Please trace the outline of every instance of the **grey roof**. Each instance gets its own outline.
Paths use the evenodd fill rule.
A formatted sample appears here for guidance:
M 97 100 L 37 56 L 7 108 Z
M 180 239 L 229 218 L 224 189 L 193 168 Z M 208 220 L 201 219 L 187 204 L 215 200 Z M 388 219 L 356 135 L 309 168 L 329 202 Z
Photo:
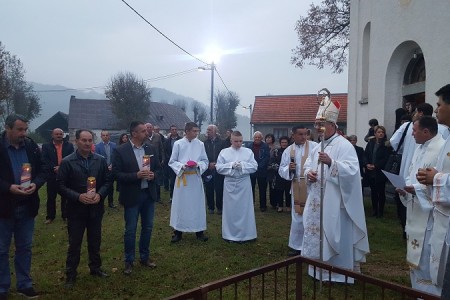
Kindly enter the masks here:
M 64 131 L 68 131 L 67 130 L 68 115 L 60 111 L 58 111 L 58 112 L 41 124 L 40 126 L 36 128 L 36 131 L 46 130 L 49 129 L 53 130 L 55 127 L 55 125 L 59 127 Z M 65 121 L 66 123 L 67 124 L 62 124 L 61 121 Z M 64 125 L 66 126 L 61 126 Z
M 165 130 L 169 129 L 171 125 L 176 125 L 180 129 L 184 129 L 186 123 L 191 121 L 183 111 L 177 106 L 170 104 L 155 102 L 151 102 L 150 107 L 150 114 L 148 120 L 144 121 L 149 122 L 154 125 L 158 125 L 161 129 Z
M 72 96 L 70 100 L 69 111 L 69 129 L 77 129 L 81 128 L 94 129 L 102 129 L 117 130 L 124 129 L 119 126 L 116 117 L 112 111 L 110 100 L 80 99 Z M 184 128 L 185 123 L 191 121 L 179 107 L 169 104 L 155 102 L 151 102 L 150 109 L 150 114 L 147 120 L 141 120 L 159 126 L 164 130 L 169 129 L 172 124 L 176 125 L 179 128 Z

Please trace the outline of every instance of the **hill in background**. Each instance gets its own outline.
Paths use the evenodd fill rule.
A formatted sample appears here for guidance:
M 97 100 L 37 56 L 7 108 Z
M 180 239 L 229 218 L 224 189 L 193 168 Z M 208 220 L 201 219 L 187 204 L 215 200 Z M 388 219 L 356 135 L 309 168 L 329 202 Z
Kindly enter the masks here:
M 35 91 L 37 91 L 40 98 L 40 102 L 42 107 L 41 115 L 30 123 L 31 130 L 35 129 L 52 116 L 59 111 L 69 114 L 69 104 L 71 95 L 81 99 L 107 99 L 103 93 L 92 90 L 83 91 L 75 90 L 59 85 L 50 85 L 31 82 Z M 187 104 L 187 111 L 186 113 L 190 119 L 193 119 L 193 113 L 191 107 L 191 103 L 198 100 L 171 92 L 165 89 L 154 87 L 151 90 L 151 100 L 154 102 L 159 102 L 172 104 L 176 100 L 184 100 Z M 250 132 L 249 117 L 237 114 L 237 129 L 242 132 L 244 139 L 249 138 Z M 50 90 L 62 90 L 64 91 L 40 92 L 39 91 L 48 91 Z M 205 105 L 209 113 L 210 107 Z M 204 133 L 206 129 L 205 125 L 202 129 Z

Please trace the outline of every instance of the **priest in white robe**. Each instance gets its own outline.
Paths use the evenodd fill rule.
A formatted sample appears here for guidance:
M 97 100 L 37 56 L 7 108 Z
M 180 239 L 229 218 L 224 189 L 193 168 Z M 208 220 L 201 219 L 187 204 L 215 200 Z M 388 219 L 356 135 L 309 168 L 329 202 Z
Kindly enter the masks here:
M 411 286 L 416 289 L 437 295 L 441 293 L 440 289 L 432 283 L 430 272 L 430 247 L 429 240 L 432 232 L 433 220 L 432 214 L 433 206 L 431 200 L 431 188 L 419 183 L 416 178 L 418 169 L 430 166 L 435 166 L 439 153 L 445 142 L 438 130 L 437 122 L 432 116 L 424 116 L 413 123 L 413 135 L 416 142 L 419 146 L 415 150 L 411 163 L 408 174 L 405 181 L 406 185 L 403 189 L 396 190 L 401 196 L 402 203 L 406 206 L 407 211 L 406 218 L 406 225 L 405 229 L 407 238 L 407 261 L 410 267 Z
M 440 152 L 435 167 L 430 167 L 418 170 L 417 180 L 421 183 L 432 187 L 433 221 L 433 227 L 430 238 L 430 272 L 432 283 L 442 290 L 445 270 L 450 244 L 450 234 L 449 230 L 450 212 L 450 138 L 447 137 L 445 143 Z M 438 123 L 446 126 L 450 126 L 450 83 L 437 91 L 436 95 L 438 98 L 437 107 L 435 111 Z
M 369 252 L 369 247 L 361 188 L 359 164 L 356 152 L 352 144 L 345 138 L 337 133 L 337 128 L 336 124 L 340 107 L 339 102 L 331 101 L 330 95 L 324 97 L 318 111 L 315 127 L 323 136 L 323 141 L 317 146 L 316 151 L 312 151 L 305 163 L 305 174 L 307 178 L 309 191 L 303 218 L 305 231 L 304 235 L 302 255 L 309 258 L 320 259 L 328 264 L 354 271 L 360 271 L 360 263 L 366 262 L 366 256 Z M 324 191 L 323 204 L 323 228 L 321 228 L 320 212 L 321 208 L 321 177 L 323 177 Z M 316 269 L 316 279 L 330 280 L 328 272 Z M 332 272 L 330 281 L 341 282 L 346 282 L 346 277 Z M 314 277 L 314 269 L 310 265 L 309 274 Z M 347 283 L 354 283 L 354 278 L 347 278 Z M 323 230 L 323 243 L 320 243 L 321 230 Z M 323 163 L 323 175 L 320 169 Z M 322 246 L 323 256 L 320 256 Z
M 243 242 L 255 240 L 257 236 L 253 198 L 250 178 L 250 174 L 256 172 L 258 165 L 251 150 L 242 146 L 243 140 L 242 134 L 238 131 L 233 131 L 230 137 L 231 146 L 221 151 L 217 159 L 216 168 L 217 172 L 225 176 L 224 183 L 223 205 L 222 218 L 222 236 L 224 240 L 234 242 Z
M 293 256 L 301 254 L 304 230 L 303 221 L 303 212 L 306 199 L 306 186 L 304 183 L 305 177 L 303 176 L 304 164 L 310 152 L 312 152 L 318 143 L 307 140 L 307 128 L 302 126 L 295 126 L 292 130 L 294 141 L 283 153 L 278 171 L 280 176 L 285 179 L 292 181 L 291 188 L 291 207 L 293 208 L 291 211 L 291 225 L 288 246 L 292 249 L 288 254 L 288 256 Z M 298 195 L 295 195 L 296 185 L 299 185 Z
M 171 156 L 168 164 L 172 169 L 176 175 L 170 215 L 170 225 L 174 230 L 174 234 L 171 241 L 173 243 L 179 242 L 182 238 L 182 232 L 195 232 L 198 240 L 204 241 L 208 240 L 203 231 L 206 230 L 206 219 L 205 198 L 201 174 L 208 168 L 208 160 L 203 143 L 197 139 L 199 128 L 194 122 L 188 122 L 185 127 L 185 137 L 175 142 L 173 147 Z

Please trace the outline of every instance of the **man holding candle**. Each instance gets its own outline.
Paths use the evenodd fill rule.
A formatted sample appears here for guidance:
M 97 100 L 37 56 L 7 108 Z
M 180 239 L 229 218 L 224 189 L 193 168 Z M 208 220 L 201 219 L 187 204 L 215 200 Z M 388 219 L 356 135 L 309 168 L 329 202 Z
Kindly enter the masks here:
M 155 203 L 157 197 L 155 175 L 160 169 L 160 162 L 156 151 L 153 146 L 146 144 L 147 134 L 146 127 L 143 122 L 133 121 L 130 125 L 130 142 L 120 145 L 114 150 L 113 157 L 113 173 L 120 186 L 119 202 L 124 206 L 125 231 L 124 236 L 125 264 L 124 275 L 131 275 L 135 258 L 136 231 L 139 215 L 141 218 L 141 230 L 139 242 L 140 265 L 149 268 L 156 268 L 156 263 L 151 258 L 149 249 L 153 226 Z
M 57 177 L 57 182 L 60 194 L 67 199 L 67 225 L 69 241 L 66 263 L 66 279 L 65 288 L 72 288 L 76 280 L 77 273 L 77 269 L 80 259 L 81 246 L 85 230 L 87 231 L 87 238 L 90 274 L 94 276 L 103 277 L 109 277 L 101 268 L 102 263 L 100 255 L 101 235 L 102 218 L 104 213 L 104 199 L 108 196 L 109 192 L 112 187 L 112 180 L 106 160 L 103 156 L 91 152 L 91 147 L 93 143 L 93 135 L 91 131 L 83 129 L 79 129 L 75 134 L 77 150 L 64 158 L 60 166 Z M 88 178 L 90 183 L 88 187 Z
M 46 181 L 47 173 L 42 162 L 39 148 L 36 143 L 27 137 L 28 121 L 22 115 L 11 115 L 6 118 L 5 129 L 0 138 L 0 259 L 0 298 L 6 298 L 11 284 L 11 272 L 9 268 L 9 252 L 13 235 L 15 246 L 14 262 L 16 277 L 17 293 L 30 298 L 38 297 L 32 285 L 32 279 L 30 275 L 32 250 L 32 239 L 34 231 L 35 218 L 38 212 L 39 202 L 38 190 Z M 24 164 L 28 164 L 31 169 L 31 182 L 28 187 L 21 185 L 21 177 Z

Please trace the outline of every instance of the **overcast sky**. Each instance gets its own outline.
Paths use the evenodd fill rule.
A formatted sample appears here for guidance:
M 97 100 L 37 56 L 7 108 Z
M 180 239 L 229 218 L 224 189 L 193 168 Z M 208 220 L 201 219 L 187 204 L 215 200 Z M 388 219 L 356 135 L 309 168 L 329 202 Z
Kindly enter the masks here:
M 113 75 L 120 71 L 131 71 L 143 79 L 149 79 L 193 69 L 203 65 L 200 61 L 187 55 L 154 30 L 120 0 L 13 0 L 0 0 L 0 40 L 10 52 L 17 55 L 24 63 L 27 80 L 47 84 L 58 84 L 73 88 L 104 86 Z M 215 44 L 224 54 L 216 64 L 221 77 L 229 89 L 239 94 L 242 105 L 253 104 L 254 96 L 315 93 L 323 87 L 329 88 L 332 93 L 347 92 L 347 69 L 341 74 L 333 74 L 330 69 L 318 70 L 314 67 L 299 69 L 290 64 L 291 50 L 298 44 L 294 26 L 300 15 L 305 15 L 312 0 L 247 0 L 126 0 L 131 5 L 151 23 L 176 43 L 201 60 L 208 60 L 204 53 Z M 210 97 L 210 71 L 202 72 L 194 71 L 181 76 L 150 82 L 150 86 L 164 88 L 176 93 L 191 97 L 208 104 Z M 215 88 L 225 89 L 217 75 L 215 76 Z M 239 113 L 245 114 L 245 110 L 240 109 Z

